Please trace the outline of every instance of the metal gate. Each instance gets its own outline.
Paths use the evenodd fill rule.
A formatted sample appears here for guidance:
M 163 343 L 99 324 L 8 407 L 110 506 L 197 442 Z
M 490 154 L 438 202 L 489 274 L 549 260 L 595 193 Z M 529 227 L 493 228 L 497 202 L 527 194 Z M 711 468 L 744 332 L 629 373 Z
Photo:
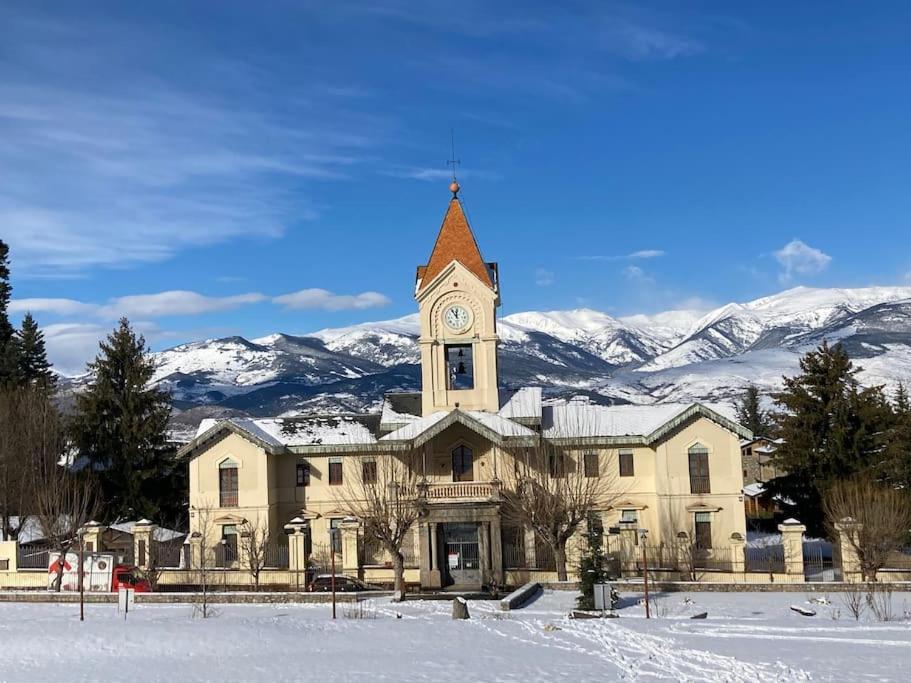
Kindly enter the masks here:
M 802 549 L 805 580 L 809 582 L 826 582 L 840 580 L 841 569 L 834 560 L 833 545 L 827 541 L 804 541 Z
M 469 524 L 442 524 L 442 528 L 444 555 L 444 566 L 451 585 L 481 585 L 481 574 L 477 524 Z

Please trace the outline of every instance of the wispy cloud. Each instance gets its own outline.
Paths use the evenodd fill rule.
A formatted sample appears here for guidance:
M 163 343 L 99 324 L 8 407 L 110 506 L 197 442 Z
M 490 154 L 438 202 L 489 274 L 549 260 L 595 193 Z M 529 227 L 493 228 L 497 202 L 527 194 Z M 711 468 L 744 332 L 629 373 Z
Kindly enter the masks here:
M 555 280 L 555 275 L 553 271 L 543 268 L 537 268 L 535 272 L 535 284 L 542 287 L 554 284 Z
M 86 323 L 58 323 L 42 327 L 45 339 L 48 357 L 53 363 L 54 369 L 65 375 L 76 375 L 84 372 L 86 363 L 99 354 L 99 342 L 111 333 L 111 328 L 102 324 Z M 152 342 L 169 337 L 170 333 L 163 331 L 152 323 L 140 321 L 133 324 L 134 329 L 143 334 L 148 341 Z
M 272 298 L 272 302 L 293 310 L 316 309 L 330 311 L 367 309 L 385 306 L 392 302 L 388 297 L 378 292 L 369 291 L 353 295 L 339 295 L 324 289 L 310 288 Z
M 654 279 L 645 272 L 641 267 L 632 264 L 625 267 L 622 272 L 625 278 L 630 281 L 639 284 L 654 284 Z
M 608 262 L 623 261 L 628 261 L 657 258 L 666 255 L 666 251 L 653 249 L 644 249 L 621 255 L 589 255 L 576 257 L 578 260 L 589 261 L 604 261 Z
M 262 302 L 268 299 L 264 294 L 250 293 L 221 297 L 206 296 L 192 291 L 173 290 L 151 294 L 126 296 L 113 298 L 103 304 L 91 303 L 62 298 L 30 298 L 13 300 L 8 309 L 13 313 L 23 313 L 27 311 L 49 313 L 66 317 L 87 315 L 107 320 L 126 316 L 132 318 L 158 318 L 170 316 L 198 315 L 234 309 L 240 306 Z
M 452 170 L 440 167 L 399 167 L 383 171 L 383 174 L 392 177 L 434 182 L 444 180 L 449 180 L 452 176 Z M 458 169 L 456 176 L 461 179 L 472 178 L 486 180 L 499 180 L 501 176 L 495 172 L 475 169 Z
M 774 252 L 774 256 L 782 268 L 778 279 L 783 283 L 788 283 L 797 275 L 814 275 L 820 273 L 827 268 L 833 258 L 821 250 L 810 246 L 798 239 L 794 239 L 781 248 Z

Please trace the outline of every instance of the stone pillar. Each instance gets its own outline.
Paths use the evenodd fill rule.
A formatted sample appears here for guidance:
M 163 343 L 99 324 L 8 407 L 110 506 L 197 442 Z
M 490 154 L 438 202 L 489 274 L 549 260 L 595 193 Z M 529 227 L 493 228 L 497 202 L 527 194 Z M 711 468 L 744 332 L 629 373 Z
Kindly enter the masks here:
M 489 525 L 486 521 L 478 524 L 478 547 L 480 563 L 481 581 L 482 585 L 488 584 L 491 576 L 491 568 L 489 548 L 490 548 L 489 537 Z
M 353 576 L 358 577 L 360 570 L 360 563 L 358 537 L 358 532 L 360 525 L 359 521 L 355 518 L 351 517 L 347 517 L 340 523 L 338 532 L 341 536 L 342 558 L 342 573 Z
M 102 535 L 106 528 L 98 522 L 93 520 L 85 524 L 81 529 L 83 536 L 84 549 L 86 553 L 93 552 L 101 552 L 103 549 L 103 544 Z
M 536 537 L 534 531 L 530 528 L 524 528 L 524 539 L 525 561 L 526 568 L 537 568 L 536 547 Z
M 200 569 L 203 565 L 203 538 L 199 531 L 191 533 L 189 541 L 191 550 L 190 553 L 190 569 Z
M 492 580 L 499 586 L 503 586 L 504 582 L 502 548 L 501 525 L 499 517 L 490 522 L 491 561 L 492 565 Z
M 307 566 L 306 541 L 310 531 L 310 522 L 300 517 L 296 517 L 283 527 L 285 532 L 288 536 L 289 548 L 289 571 L 292 577 L 291 584 L 299 590 L 306 587 L 306 570 Z
M 863 580 L 863 576 L 858 555 L 849 539 L 859 531 L 859 524 L 850 518 L 846 518 L 835 524 L 835 529 L 838 535 L 836 541 L 838 545 L 838 554 L 840 558 L 843 582 L 859 582 Z
M 803 542 L 803 535 L 806 529 L 805 525 L 801 524 L 798 520 L 791 518 L 784 521 L 778 528 L 782 536 L 782 540 L 784 555 L 785 573 L 789 575 L 798 576 L 804 576 L 803 550 L 802 546 Z
M 133 541 L 133 553 L 134 563 L 139 569 L 146 570 L 155 565 L 155 561 L 152 555 L 154 551 L 153 545 L 154 539 L 154 533 L 158 526 L 146 518 L 134 524 L 132 529 Z
M 433 588 L 442 588 L 442 577 L 439 565 L 438 532 L 438 523 L 431 523 L 427 525 L 430 539 L 430 570 L 428 578 L 428 587 Z
M 731 564 L 731 572 L 745 572 L 745 557 L 744 555 L 745 541 L 744 537 L 738 532 L 733 532 L 730 538 L 732 559 Z M 802 541 L 801 539 L 801 566 L 802 564 Z

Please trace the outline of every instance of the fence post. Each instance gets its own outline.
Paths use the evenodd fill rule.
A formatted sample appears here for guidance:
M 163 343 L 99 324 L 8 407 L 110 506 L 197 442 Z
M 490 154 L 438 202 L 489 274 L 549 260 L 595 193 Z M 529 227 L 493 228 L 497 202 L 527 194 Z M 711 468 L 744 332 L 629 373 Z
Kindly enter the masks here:
M 803 545 L 803 537 L 806 527 L 796 519 L 790 518 L 779 524 L 778 528 L 782 536 L 782 542 L 784 554 L 785 574 L 792 576 L 804 576 Z
M 201 534 L 197 531 L 192 533 L 189 538 L 190 546 L 190 556 L 189 569 L 202 569 L 204 565 L 203 548 L 203 539 Z
M 107 528 L 95 520 L 87 522 L 84 526 L 84 540 L 85 552 L 89 553 L 93 552 L 97 553 L 103 551 L 103 542 L 102 537 L 103 533 Z
M 358 547 L 358 532 L 360 525 L 359 521 L 355 518 L 351 517 L 346 517 L 339 525 L 341 535 L 342 555 L 342 572 L 348 575 L 359 576 L 360 565 Z
M 847 517 L 834 525 L 838 535 L 836 542 L 838 546 L 838 554 L 841 560 L 842 580 L 846 582 L 858 582 L 863 580 L 863 575 L 858 555 L 849 538 L 859 530 L 859 524 L 851 518 Z
M 306 570 L 307 566 L 306 545 L 307 536 L 310 532 L 308 520 L 298 516 L 293 518 L 290 522 L 283 527 L 288 536 L 289 552 L 289 574 L 291 578 L 289 587 L 294 586 L 299 590 L 306 585 Z
M 745 557 L 744 555 L 745 541 L 744 537 L 738 532 L 733 532 L 730 537 L 732 558 L 731 563 L 731 572 L 741 573 L 745 572 Z
M 134 563 L 139 569 L 146 570 L 155 565 L 156 563 L 151 556 L 154 551 L 153 547 L 154 539 L 154 533 L 157 527 L 154 523 L 147 519 L 142 519 L 134 524 L 132 528 L 133 542 L 133 553 Z

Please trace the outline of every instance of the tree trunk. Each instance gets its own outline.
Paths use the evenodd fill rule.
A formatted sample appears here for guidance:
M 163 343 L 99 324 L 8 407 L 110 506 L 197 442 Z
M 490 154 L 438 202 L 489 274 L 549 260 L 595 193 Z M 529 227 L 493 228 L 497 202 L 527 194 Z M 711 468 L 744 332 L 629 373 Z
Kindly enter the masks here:
M 404 561 L 404 557 L 400 550 L 396 550 L 392 553 L 394 573 L 394 589 L 395 593 L 394 600 L 399 601 L 404 601 L 405 595 Z
M 565 542 L 559 543 L 554 548 L 554 555 L 558 581 L 567 581 L 566 554 L 566 546 Z

